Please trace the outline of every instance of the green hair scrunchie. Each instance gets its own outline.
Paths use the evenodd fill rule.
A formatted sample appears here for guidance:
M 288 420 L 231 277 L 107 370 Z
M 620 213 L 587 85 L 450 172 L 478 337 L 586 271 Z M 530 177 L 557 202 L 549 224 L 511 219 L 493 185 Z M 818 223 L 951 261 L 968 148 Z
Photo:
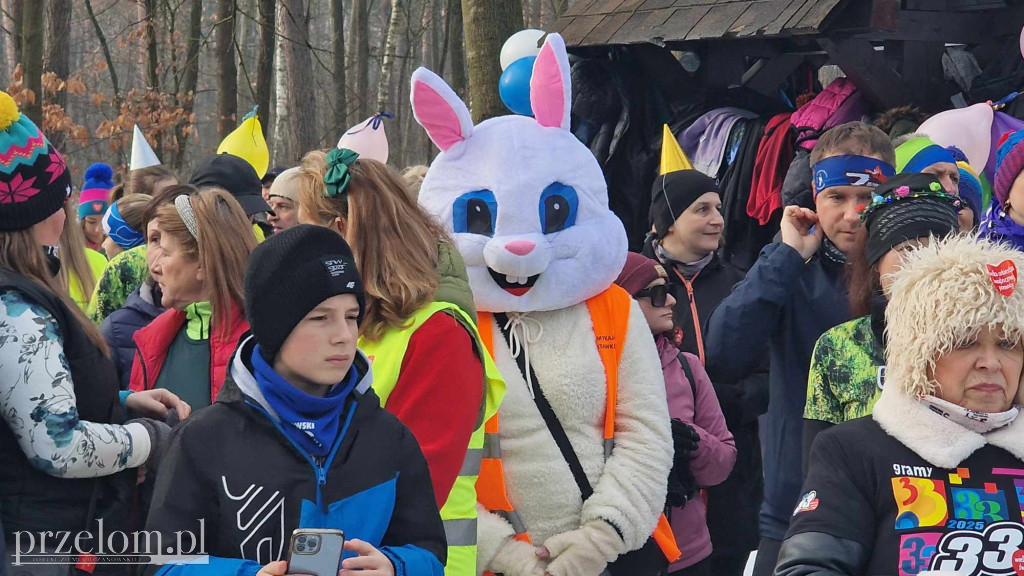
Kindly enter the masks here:
M 359 158 L 359 154 L 349 149 L 341 149 L 335 148 L 330 151 L 327 156 L 327 171 L 324 177 L 324 181 L 326 188 L 324 193 L 325 197 L 334 198 L 344 194 L 351 179 L 350 165 Z

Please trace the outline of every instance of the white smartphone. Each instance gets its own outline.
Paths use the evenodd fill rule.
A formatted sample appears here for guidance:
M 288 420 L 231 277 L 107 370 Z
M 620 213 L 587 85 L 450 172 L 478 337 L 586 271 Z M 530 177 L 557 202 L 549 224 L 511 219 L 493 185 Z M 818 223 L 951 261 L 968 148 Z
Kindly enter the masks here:
M 315 576 L 337 576 L 341 565 L 345 537 L 341 530 L 327 529 L 300 528 L 293 531 L 289 552 L 287 573 Z

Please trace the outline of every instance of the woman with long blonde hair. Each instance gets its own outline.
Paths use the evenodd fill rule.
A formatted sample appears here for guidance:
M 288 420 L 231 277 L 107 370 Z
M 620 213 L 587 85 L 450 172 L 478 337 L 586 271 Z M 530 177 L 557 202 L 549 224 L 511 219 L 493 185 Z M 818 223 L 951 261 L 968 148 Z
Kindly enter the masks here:
M 58 276 L 61 286 L 83 311 L 87 310 L 90 296 L 93 292 L 96 282 L 105 269 L 107 261 L 104 255 L 86 246 L 86 238 L 81 227 L 72 225 L 64 227 L 60 237 L 58 255 L 61 264 Z M 64 209 L 67 218 L 73 221 L 74 213 L 67 203 Z
M 209 188 L 199 191 L 189 185 L 175 187 L 173 199 L 153 210 L 153 216 L 146 223 L 149 256 L 149 272 L 159 289 L 162 306 L 169 309 L 135 334 L 137 351 L 130 378 L 130 390 L 169 389 L 197 408 L 211 405 L 225 380 L 227 365 L 240 337 L 250 328 L 244 316 L 243 280 L 246 262 L 256 242 L 246 215 L 236 200 L 223 189 Z
M 475 573 L 475 532 L 458 531 L 459 520 L 476 520 L 474 479 L 482 451 L 482 422 L 496 411 L 505 386 L 485 351 L 476 328 L 476 313 L 464 263 L 443 228 L 410 197 L 400 176 L 378 161 L 361 159 L 351 150 L 335 149 L 327 153 L 311 152 L 303 159 L 301 169 L 321 175 L 323 186 L 302 192 L 299 198 L 299 222 L 326 226 L 338 232 L 351 245 L 366 291 L 366 307 L 359 346 L 373 360 L 373 386 L 383 405 L 411 429 L 424 450 L 448 538 L 448 575 Z
M 0 343 L 0 492 L 4 540 L 13 542 L 15 533 L 95 532 L 95 521 L 105 521 L 107 530 L 117 530 L 128 503 L 121 497 L 137 476 L 128 469 L 156 465 L 170 429 L 162 422 L 144 419 L 126 421 L 125 409 L 159 415 L 170 407 L 187 416 L 189 407 L 167 391 L 119 395 L 116 374 L 104 340 L 65 290 L 44 247 L 58 244 L 65 225 L 72 178 L 63 159 L 28 118 L 20 114 L 11 96 L 0 92 L 0 158 L 15 158 L 9 162 L 0 160 L 0 189 L 8 192 L 0 198 Z M 104 572 L 104 566 L 94 566 L 96 575 Z

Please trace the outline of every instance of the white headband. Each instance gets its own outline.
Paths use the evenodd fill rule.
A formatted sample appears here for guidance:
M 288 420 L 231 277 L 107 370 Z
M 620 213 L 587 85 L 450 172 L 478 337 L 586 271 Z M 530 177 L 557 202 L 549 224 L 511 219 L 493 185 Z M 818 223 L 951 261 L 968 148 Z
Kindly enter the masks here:
M 198 229 L 194 212 L 188 195 L 179 195 L 174 200 L 174 204 L 178 213 L 191 235 L 198 241 Z

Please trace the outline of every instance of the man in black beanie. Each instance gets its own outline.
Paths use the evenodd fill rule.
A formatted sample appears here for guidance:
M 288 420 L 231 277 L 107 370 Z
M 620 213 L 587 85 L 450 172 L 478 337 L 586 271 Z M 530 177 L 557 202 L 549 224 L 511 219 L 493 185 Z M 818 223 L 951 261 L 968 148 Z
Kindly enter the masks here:
M 376 574 L 441 574 L 446 557 L 446 541 L 426 462 L 415 438 L 405 426 L 380 407 L 373 391 L 369 360 L 356 347 L 364 305 L 363 285 L 350 248 L 338 234 L 324 227 L 300 225 L 270 237 L 252 253 L 245 281 L 246 312 L 253 332 L 237 349 L 224 385 L 214 405 L 197 412 L 182 424 L 172 441 L 158 477 L 146 531 L 158 531 L 167 542 L 183 530 L 208 534 L 205 550 L 216 573 L 283 575 L 296 572 L 285 563 L 293 530 L 300 527 L 344 531 L 346 557 L 340 564 L 344 572 L 361 569 Z M 242 528 L 232 519 L 243 516 L 252 499 L 232 495 L 245 494 L 257 485 L 272 521 Z M 316 546 L 308 535 L 294 544 L 297 555 Z

